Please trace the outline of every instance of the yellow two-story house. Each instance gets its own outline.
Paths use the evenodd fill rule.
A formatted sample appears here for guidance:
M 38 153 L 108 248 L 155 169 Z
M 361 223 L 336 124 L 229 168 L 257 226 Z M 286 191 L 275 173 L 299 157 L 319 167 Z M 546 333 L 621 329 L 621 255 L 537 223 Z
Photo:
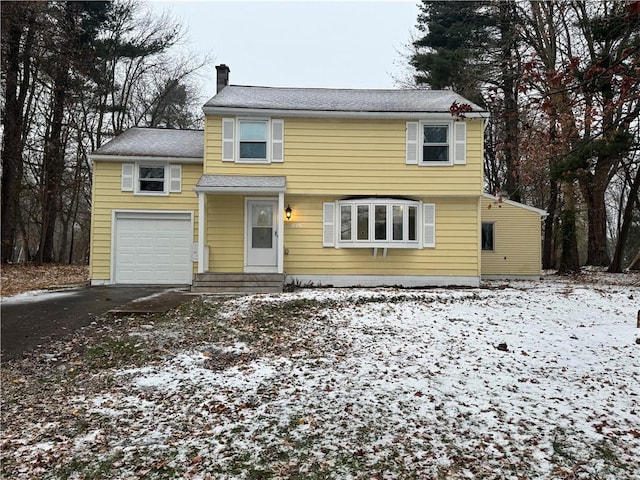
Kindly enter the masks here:
M 373 286 L 479 285 L 481 275 L 528 277 L 540 275 L 540 217 L 544 212 L 483 193 L 483 134 L 488 112 L 451 91 L 278 88 L 229 85 L 229 67 L 219 65 L 217 94 L 204 105 L 205 131 L 131 128 L 92 154 L 94 168 L 91 261 L 91 284 L 192 284 L 195 290 L 243 288 L 264 291 L 281 289 L 284 282 L 302 285 Z M 455 105 L 464 105 L 463 114 L 456 114 Z

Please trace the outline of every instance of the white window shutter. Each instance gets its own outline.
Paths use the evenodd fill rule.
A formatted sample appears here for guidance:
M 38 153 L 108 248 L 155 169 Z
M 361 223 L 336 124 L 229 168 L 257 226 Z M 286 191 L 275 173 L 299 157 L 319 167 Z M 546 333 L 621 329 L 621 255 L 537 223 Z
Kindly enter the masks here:
M 466 122 L 455 122 L 454 125 L 455 142 L 454 165 L 466 165 Z
M 121 187 L 121 191 L 126 192 L 132 192 L 134 189 L 134 174 L 135 164 L 131 163 L 122 163 Z
M 406 164 L 411 165 L 418 165 L 418 140 L 419 126 L 418 122 L 406 122 Z
M 423 243 L 423 247 L 435 247 L 435 204 L 428 204 L 424 203 L 423 206 L 424 226 Z
M 234 133 L 235 127 L 235 119 L 231 118 L 222 118 L 222 161 L 235 161 L 234 155 L 235 139 Z
M 335 203 L 331 202 L 323 203 L 323 247 L 331 247 L 335 246 Z
M 283 162 L 284 146 L 284 120 L 271 120 L 271 148 L 272 156 L 271 161 L 278 163 Z
M 181 165 L 169 165 L 169 192 L 174 193 L 181 193 L 181 176 L 182 170 Z

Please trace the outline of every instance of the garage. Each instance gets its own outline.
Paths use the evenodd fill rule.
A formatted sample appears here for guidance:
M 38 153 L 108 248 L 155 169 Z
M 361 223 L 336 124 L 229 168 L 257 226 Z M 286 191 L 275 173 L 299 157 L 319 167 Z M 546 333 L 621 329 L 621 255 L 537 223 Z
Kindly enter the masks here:
M 179 285 L 192 284 L 192 263 L 191 254 L 193 238 L 192 214 L 188 212 L 116 212 L 114 216 L 114 283 L 119 284 L 162 284 Z

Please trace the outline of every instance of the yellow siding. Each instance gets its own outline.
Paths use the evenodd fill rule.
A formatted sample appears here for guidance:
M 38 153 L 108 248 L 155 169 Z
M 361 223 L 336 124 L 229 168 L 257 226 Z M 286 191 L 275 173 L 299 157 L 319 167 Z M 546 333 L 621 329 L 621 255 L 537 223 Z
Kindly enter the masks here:
M 244 267 L 244 196 L 220 196 L 212 195 L 207 197 L 206 214 L 207 218 L 206 241 L 209 247 L 209 261 L 208 272 L 242 272 Z
M 111 234 L 112 210 L 169 210 L 192 211 L 194 215 L 194 241 L 197 241 L 198 203 L 194 188 L 202 173 L 202 164 L 182 164 L 182 193 L 172 193 L 167 196 L 157 197 L 135 195 L 131 192 L 121 192 L 121 162 L 94 162 L 93 179 L 91 231 L 91 245 L 90 276 L 91 280 L 109 280 L 111 276 L 110 268 L 111 262 Z
M 477 217 L 477 199 L 449 198 L 419 198 L 425 202 L 436 203 L 436 248 L 412 249 L 388 249 L 387 256 L 383 257 L 381 248 L 377 257 L 373 257 L 373 249 L 369 248 L 362 249 L 322 247 L 322 203 L 335 201 L 337 197 L 321 197 L 293 196 L 287 195 L 284 202 L 291 205 L 294 212 L 290 221 L 285 221 L 285 249 L 289 252 L 284 258 L 285 273 L 291 275 L 302 274 L 353 275 L 422 275 L 479 276 Z
M 482 222 L 494 222 L 494 251 L 481 251 L 482 275 L 530 275 L 539 276 L 541 272 L 541 217 L 537 212 L 482 197 L 481 206 L 482 204 L 481 214 Z
M 467 119 L 467 165 L 432 167 L 405 164 L 405 132 L 406 124 L 405 120 L 324 119 L 285 118 L 284 162 L 264 165 L 221 162 L 221 150 L 222 121 L 220 116 L 207 116 L 205 128 L 205 174 L 251 175 L 282 175 L 287 177 L 287 193 L 294 195 L 301 194 L 324 195 L 425 195 L 480 195 L 482 191 L 482 172 L 483 122 L 479 119 Z

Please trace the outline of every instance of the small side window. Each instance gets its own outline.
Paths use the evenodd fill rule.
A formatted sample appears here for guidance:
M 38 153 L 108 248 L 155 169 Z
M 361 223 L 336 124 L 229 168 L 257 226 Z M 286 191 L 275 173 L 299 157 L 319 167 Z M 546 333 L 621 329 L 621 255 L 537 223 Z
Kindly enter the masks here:
M 481 239 L 482 251 L 494 251 L 494 223 L 482 223 Z

